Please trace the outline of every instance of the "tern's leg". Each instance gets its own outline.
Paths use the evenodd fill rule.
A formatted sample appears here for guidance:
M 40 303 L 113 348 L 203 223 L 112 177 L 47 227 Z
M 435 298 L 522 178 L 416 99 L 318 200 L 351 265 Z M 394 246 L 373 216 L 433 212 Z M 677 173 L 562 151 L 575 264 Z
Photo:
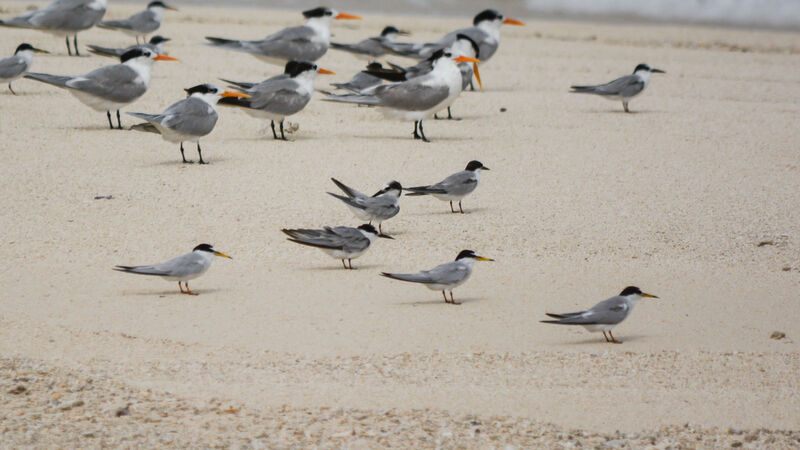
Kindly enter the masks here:
M 186 293 L 189 295 L 199 295 L 196 293 L 192 293 L 190 290 L 188 283 L 188 281 L 186 282 L 184 282 L 186 287 Z
M 460 303 L 454 301 L 453 294 L 452 290 L 451 289 L 450 294 L 451 301 L 450 303 L 455 305 L 459 305 Z
M 462 206 L 461 201 L 459 201 L 459 209 L 461 214 L 465 214 L 464 213 Z
M 438 113 L 435 113 L 434 115 L 434 119 L 437 120 L 443 120 L 438 117 Z
M 271 127 L 274 139 L 278 139 L 277 133 L 276 133 L 274 121 L 271 120 Z
M 460 118 L 456 118 L 452 116 L 451 112 L 451 108 L 452 107 L 448 106 L 447 111 L 448 111 L 448 115 L 447 119 L 450 120 L 455 120 L 457 121 L 462 119 Z
M 185 159 L 184 151 L 183 142 L 181 142 L 180 145 L 180 149 L 182 157 L 182 162 L 185 163 L 193 163 L 193 161 Z
M 116 114 L 118 123 L 118 127 L 117 128 L 121 130 L 122 128 L 120 115 L 120 111 L 118 110 L 117 109 Z
M 11 82 L 9 82 L 8 87 L 10 91 L 13 95 L 17 95 L 13 89 L 12 90 L 12 86 Z
M 72 56 L 72 52 L 71 51 L 69 38 L 70 37 L 66 36 L 65 41 L 66 41 L 66 45 L 68 50 L 68 55 L 71 56 Z
M 610 329 L 608 332 L 608 333 L 611 339 L 610 342 L 617 344 L 621 344 L 622 342 L 615 339 Z
M 474 85 L 472 79 L 470 79 L 469 86 L 471 91 L 475 91 Z
M 110 111 L 107 111 L 107 116 L 109 123 L 109 128 L 113 130 L 114 128 L 112 120 Z
M 442 290 L 442 294 L 444 299 L 446 303 L 450 303 L 449 302 L 446 295 L 444 290 Z
M 600 331 L 602 332 L 606 342 L 610 342 L 607 336 L 605 331 L 603 330 Z
M 382 223 L 379 223 L 379 233 L 382 234 Z
M 207 164 L 203 159 L 202 157 L 200 144 L 198 139 L 197 145 L 197 149 L 199 157 L 199 164 Z
M 427 143 L 430 142 L 426 137 L 424 133 L 422 121 L 421 119 L 419 122 L 419 133 L 421 137 L 422 141 Z
M 289 140 L 285 137 L 284 130 L 284 122 L 285 121 L 281 120 L 280 124 L 281 140 L 287 141 Z
M 421 139 L 420 135 L 418 133 L 418 125 L 419 121 L 415 121 L 414 124 L 415 127 L 413 135 L 414 139 Z
M 345 269 L 347 269 L 347 267 L 344 259 L 340 260 L 342 261 L 343 267 Z
M 455 209 L 454 211 L 452 200 L 448 203 L 450 203 L 451 213 L 455 213 Z
M 74 47 L 76 56 L 80 56 L 80 55 L 78 47 L 77 34 L 75 34 L 74 37 Z
M 626 101 L 621 102 L 623 103 L 624 112 L 628 113 L 630 112 L 628 106 L 628 102 Z
M 180 280 L 178 283 L 179 284 L 179 288 L 181 293 L 185 293 L 185 291 L 184 291 Z
M 349 257 L 348 259 L 348 263 L 350 271 L 351 270 L 353 270 L 352 261 Z

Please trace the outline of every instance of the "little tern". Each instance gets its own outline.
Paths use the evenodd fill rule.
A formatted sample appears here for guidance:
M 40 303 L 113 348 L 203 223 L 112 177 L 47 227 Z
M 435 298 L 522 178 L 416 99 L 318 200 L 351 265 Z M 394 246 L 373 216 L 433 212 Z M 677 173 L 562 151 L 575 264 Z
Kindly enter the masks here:
M 196 295 L 189 288 L 188 281 L 197 278 L 205 273 L 210 267 L 214 256 L 218 256 L 230 259 L 233 259 L 230 256 L 218 251 L 211 244 L 200 244 L 194 248 L 192 252 L 177 257 L 159 264 L 138 266 L 115 266 L 113 270 L 137 274 L 159 276 L 168 281 L 178 281 L 181 294 Z M 181 283 L 185 284 L 186 290 L 184 291 Z
M 475 58 L 460 56 L 454 59 L 452 54 L 443 50 L 438 50 L 429 59 L 433 69 L 426 74 L 406 81 L 380 85 L 357 94 L 328 95 L 325 100 L 346 103 L 352 103 L 382 107 L 384 114 L 391 118 L 414 121 L 414 139 L 420 139 L 424 142 L 429 142 L 422 127 L 422 121 L 433 116 L 437 112 L 451 105 L 461 92 L 462 77 L 456 62 L 481 62 Z
M 102 67 L 83 75 L 75 76 L 62 76 L 37 73 L 27 73 L 25 77 L 66 89 L 80 101 L 94 110 L 107 113 L 110 128 L 114 129 L 111 117 L 111 111 L 116 111 L 118 128 L 122 129 L 119 110 L 123 107 L 136 101 L 147 91 L 151 78 L 151 70 L 152 62 L 160 60 L 177 61 L 179 59 L 155 53 L 147 49 L 135 49 L 123 54 L 120 58 L 121 64 Z
M 424 284 L 428 288 L 432 290 L 441 290 L 445 303 L 458 304 L 453 297 L 453 289 L 466 282 L 471 275 L 473 270 L 473 265 L 475 261 L 495 261 L 485 257 L 476 255 L 474 251 L 470 250 L 462 250 L 458 255 L 456 260 L 438 266 L 432 269 L 409 274 L 392 273 L 382 272 L 382 276 L 397 280 Z M 451 293 L 449 302 L 445 294 L 445 289 Z
M 135 14 L 126 19 L 105 21 L 99 23 L 97 27 L 105 29 L 117 30 L 136 38 L 137 45 L 139 42 L 140 35 L 144 44 L 147 35 L 152 33 L 160 28 L 164 13 L 167 10 L 178 11 L 175 8 L 166 4 L 161 1 L 151 1 L 145 10 Z
M 145 123 L 134 125 L 132 129 L 160 134 L 164 140 L 175 143 L 180 142 L 180 147 L 183 163 L 192 163 L 184 155 L 183 141 L 196 142 L 199 158 L 199 164 L 206 164 L 202 157 L 199 140 L 210 133 L 214 128 L 218 119 L 216 104 L 222 97 L 235 97 L 248 98 L 249 95 L 241 93 L 228 91 L 222 92 L 213 84 L 202 84 L 184 90 L 189 96 L 173 104 L 160 114 L 130 113 L 126 114 L 148 121 Z
M 393 180 L 385 184 L 380 190 L 370 197 L 340 182 L 334 178 L 330 180 L 339 187 L 347 196 L 344 196 L 328 192 L 328 194 L 342 201 L 354 214 L 358 218 L 362 220 L 369 220 L 370 225 L 374 220 L 379 224 L 378 230 L 382 233 L 382 222 L 387 220 L 398 214 L 400 209 L 398 200 L 402 191 L 402 187 L 399 182 Z
M 380 36 L 371 37 L 353 44 L 342 44 L 333 42 L 329 43 L 332 48 L 348 52 L 358 57 L 364 58 L 370 61 L 387 53 L 386 46 L 394 43 L 398 36 L 408 36 L 410 33 L 400 30 L 393 26 L 387 26 L 382 31 Z
M 138 44 L 124 48 L 112 48 L 93 45 L 87 45 L 91 53 L 107 57 L 113 57 L 117 58 L 128 51 L 141 48 L 145 48 L 159 54 L 164 54 L 164 44 L 172 39 L 157 35 L 151 38 L 148 43 L 142 44 Z
M 29 70 L 33 62 L 34 53 L 50 53 L 44 50 L 36 48 L 26 43 L 22 43 L 17 47 L 13 56 L 6 58 L 0 60 L 0 83 L 8 83 L 8 88 L 11 93 L 17 95 L 12 88 L 12 84 L 13 80 L 20 78 Z
M 69 38 L 71 34 L 74 38 L 75 55 L 80 56 L 77 39 L 77 33 L 95 26 L 102 20 L 107 8 L 107 0 L 58 0 L 43 8 L 34 10 L 10 19 L 0 20 L 0 26 L 35 29 L 58 36 L 65 36 L 68 53 L 72 57 Z
M 569 325 L 579 325 L 591 332 L 602 332 L 606 341 L 617 344 L 623 342 L 615 340 L 611 330 L 626 319 L 637 302 L 643 298 L 660 298 L 654 295 L 642 292 L 638 287 L 628 286 L 618 295 L 605 300 L 597 304 L 588 310 L 571 313 L 558 314 L 546 313 L 546 315 L 557 320 L 541 320 L 542 323 Z
M 647 64 L 643 63 L 636 66 L 633 74 L 624 76 L 602 85 L 575 86 L 571 86 L 572 93 L 584 93 L 600 95 L 610 100 L 615 100 L 622 101 L 624 112 L 629 113 L 628 103 L 631 98 L 641 93 L 649 85 L 651 73 L 667 73 L 662 70 L 653 68 Z
M 322 68 L 318 68 L 316 64 L 306 61 L 291 61 L 286 64 L 284 73 L 268 79 L 260 83 L 238 82 L 222 79 L 250 96 L 246 98 L 229 97 L 221 99 L 220 104 L 239 107 L 252 117 L 261 118 L 270 120 L 274 139 L 288 140 L 284 133 L 284 121 L 285 117 L 298 113 L 310 102 L 314 89 L 314 80 L 317 74 L 333 74 L 333 72 Z M 275 121 L 279 121 L 281 136 L 279 139 L 275 129 Z
M 464 214 L 461 203 L 462 199 L 474 191 L 477 187 L 481 170 L 491 170 L 476 159 L 468 163 L 465 170 L 452 174 L 436 184 L 431 185 L 406 188 L 405 190 L 412 192 L 405 195 L 412 196 L 431 195 L 440 200 L 445 201 L 449 201 L 451 212 L 456 213 L 453 207 L 453 201 L 458 201 L 460 214 Z
M 370 224 L 365 224 L 355 228 L 343 226 L 331 227 L 325 227 L 319 230 L 311 229 L 282 229 L 281 231 L 289 236 L 288 240 L 300 244 L 319 248 L 334 258 L 341 259 L 344 269 L 353 269 L 351 260 L 359 257 L 366 252 L 377 237 L 392 239 L 392 237 L 381 233 Z M 345 260 L 349 262 L 349 267 L 345 264 Z
M 304 25 L 287 28 L 268 36 L 261 40 L 235 40 L 213 37 L 205 37 L 210 42 L 206 45 L 248 53 L 266 62 L 278 65 L 283 65 L 290 60 L 301 61 L 315 61 L 323 56 L 329 47 L 330 37 L 330 25 L 332 19 L 362 19 L 358 16 L 339 12 L 324 6 L 302 12 L 306 20 Z

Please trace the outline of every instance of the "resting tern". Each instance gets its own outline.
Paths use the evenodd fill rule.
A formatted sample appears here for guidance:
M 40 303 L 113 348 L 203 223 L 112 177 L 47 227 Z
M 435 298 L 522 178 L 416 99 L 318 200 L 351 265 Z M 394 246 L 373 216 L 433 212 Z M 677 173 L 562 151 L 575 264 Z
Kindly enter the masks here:
M 232 84 L 237 89 L 249 95 L 248 98 L 227 97 L 221 100 L 220 104 L 240 107 L 248 114 L 254 117 L 267 119 L 271 121 L 271 127 L 274 139 L 288 140 L 284 133 L 284 118 L 302 110 L 309 102 L 314 90 L 314 80 L 317 74 L 333 74 L 333 72 L 322 68 L 318 68 L 316 64 L 306 61 L 291 61 L 286 64 L 284 73 L 268 79 L 260 83 L 251 83 L 222 80 Z M 275 121 L 279 121 L 281 137 L 278 138 L 275 128 Z
M 353 44 L 343 44 L 331 42 L 330 46 L 335 49 L 346 51 L 359 57 L 365 58 L 371 61 L 378 57 L 385 55 L 387 51 L 385 46 L 394 43 L 398 36 L 406 36 L 410 34 L 406 31 L 400 30 L 393 26 L 387 26 L 382 31 L 380 36 L 371 37 Z
M 584 86 L 570 86 L 574 93 L 586 93 L 599 95 L 611 100 L 617 100 L 621 101 L 625 112 L 629 113 L 628 103 L 631 98 L 639 94 L 646 88 L 650 81 L 651 73 L 667 73 L 662 70 L 653 68 L 647 64 L 643 63 L 636 66 L 633 74 L 624 76 L 602 85 Z
M 119 57 L 123 54 L 131 50 L 139 48 L 145 48 L 159 54 L 164 54 L 164 44 L 172 39 L 157 35 L 151 38 L 148 43 L 135 45 L 124 48 L 112 48 L 93 45 L 87 45 L 91 53 L 108 57 Z
M 213 37 L 205 37 L 210 41 L 207 45 L 248 53 L 264 61 L 278 65 L 283 65 L 290 60 L 303 61 L 315 61 L 323 56 L 329 47 L 330 35 L 330 25 L 332 19 L 361 19 L 361 17 L 345 13 L 341 13 L 329 8 L 320 7 L 302 12 L 306 20 L 304 25 L 286 28 L 262 39 L 249 41 L 228 39 Z
M 384 113 L 388 117 L 414 121 L 414 138 L 429 142 L 422 127 L 422 121 L 433 116 L 436 112 L 450 106 L 456 99 L 461 92 L 462 78 L 456 62 L 481 62 L 473 57 L 459 56 L 454 61 L 452 53 L 440 50 L 432 55 L 429 59 L 433 69 L 427 74 L 401 82 L 380 85 L 357 94 L 328 95 L 325 100 L 346 103 L 354 103 L 382 107 Z
M 166 10 L 178 11 L 175 8 L 166 4 L 161 1 L 151 1 L 145 10 L 135 14 L 126 19 L 120 20 L 102 21 L 97 26 L 101 28 L 120 31 L 128 35 L 135 37 L 138 45 L 139 39 L 140 35 L 144 44 L 147 35 L 152 33 L 159 29 Z
M 202 157 L 201 148 L 199 142 L 200 138 L 209 134 L 214 128 L 218 119 L 216 104 L 222 97 L 234 97 L 249 98 L 247 94 L 227 91 L 223 92 L 213 84 L 202 84 L 186 89 L 188 97 L 173 104 L 160 114 L 126 113 L 130 115 L 147 121 L 146 123 L 135 125 L 131 129 L 150 132 L 159 133 L 165 141 L 176 143 L 180 141 L 180 147 L 183 163 L 189 163 L 193 162 L 185 159 L 183 141 L 196 142 L 199 159 L 199 164 L 206 164 Z
M 338 89 L 347 90 L 354 93 L 359 93 L 364 90 L 374 87 L 382 83 L 382 79 L 369 73 L 370 70 L 382 70 L 382 65 L 378 62 L 373 62 L 366 66 L 367 70 L 358 72 L 346 83 L 331 83 L 332 86 Z
M 8 82 L 8 88 L 11 93 L 17 95 L 12 88 L 13 80 L 20 78 L 29 70 L 33 62 L 33 57 L 34 53 L 50 53 L 44 50 L 36 48 L 26 43 L 22 43 L 17 47 L 13 56 L 6 58 L 0 60 L 0 83 L 4 83 Z
M 68 53 L 71 57 L 69 35 L 74 36 L 75 55 L 80 56 L 77 39 L 77 33 L 95 26 L 102 20 L 107 8 L 107 0 L 58 0 L 43 8 L 33 10 L 11 19 L 0 20 L 0 26 L 36 29 L 57 36 L 65 36 Z
M 432 290 L 441 290 L 446 303 L 461 304 L 454 301 L 452 290 L 464 283 L 472 275 L 474 261 L 493 261 L 495 260 L 477 255 L 471 250 L 462 250 L 458 255 L 456 260 L 438 266 L 432 269 L 409 274 L 390 273 L 382 272 L 382 276 L 398 280 L 418 283 L 422 283 L 428 288 Z M 445 290 L 450 291 L 450 301 L 446 298 Z
M 431 195 L 440 200 L 445 201 L 449 201 L 452 214 L 456 212 L 453 207 L 453 201 L 458 201 L 460 214 L 464 214 L 461 203 L 462 199 L 474 191 L 477 187 L 481 170 L 491 170 L 476 159 L 469 162 L 464 170 L 453 174 L 438 183 L 431 185 L 406 188 L 405 191 L 412 191 L 406 195 L 411 196 Z
M 580 325 L 590 332 L 602 331 L 606 342 L 618 344 L 622 342 L 615 339 L 611 331 L 614 327 L 626 319 L 637 302 L 643 298 L 660 298 L 654 295 L 642 292 L 638 287 L 628 286 L 618 295 L 605 300 L 587 310 L 573 313 L 557 314 L 546 313 L 546 315 L 558 320 L 543 320 L 542 323 L 549 323 L 567 325 Z
M 346 195 L 344 196 L 328 192 L 328 194 L 342 201 L 354 214 L 358 218 L 362 220 L 369 220 L 370 224 L 374 221 L 378 222 L 380 232 L 382 232 L 382 222 L 387 220 L 398 214 L 400 209 L 398 200 L 403 188 L 400 183 L 393 180 L 385 184 L 380 190 L 370 197 L 342 183 L 334 178 L 330 180 L 339 187 Z
M 216 256 L 232 259 L 231 257 L 218 251 L 211 244 L 200 244 L 194 248 L 192 252 L 177 257 L 159 264 L 138 266 L 115 266 L 113 270 L 137 274 L 159 276 L 168 281 L 178 281 L 180 292 L 189 295 L 197 295 L 196 293 L 192 293 L 189 288 L 188 281 L 197 278 L 202 275 L 210 268 L 213 257 Z M 186 291 L 182 288 L 181 283 L 185 283 Z
M 53 85 L 67 90 L 83 103 L 96 111 L 106 111 L 110 128 L 114 129 L 111 117 L 111 111 L 116 111 L 119 129 L 122 129 L 119 110 L 123 107 L 134 102 L 146 92 L 150 82 L 152 62 L 160 60 L 177 61 L 179 59 L 155 53 L 147 49 L 135 49 L 123 54 L 120 58 L 121 64 L 102 67 L 83 75 L 75 76 L 62 76 L 37 73 L 28 73 L 24 77 Z
M 351 260 L 359 257 L 365 253 L 377 237 L 392 239 L 392 237 L 381 233 L 370 224 L 365 224 L 355 228 L 343 226 L 331 227 L 325 227 L 319 230 L 311 229 L 282 229 L 281 231 L 291 237 L 287 240 L 300 244 L 319 248 L 334 258 L 341 259 L 344 269 L 353 269 Z M 344 263 L 346 259 L 350 267 Z

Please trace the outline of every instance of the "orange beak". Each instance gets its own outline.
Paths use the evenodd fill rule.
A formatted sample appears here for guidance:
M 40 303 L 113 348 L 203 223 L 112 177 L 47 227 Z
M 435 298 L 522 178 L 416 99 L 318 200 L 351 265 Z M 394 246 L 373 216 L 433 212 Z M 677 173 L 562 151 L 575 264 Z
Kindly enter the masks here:
M 322 68 L 318 68 L 317 73 L 320 74 L 331 75 L 335 75 L 335 72 Z
M 454 61 L 459 63 L 464 62 L 480 63 L 481 61 L 475 58 L 470 57 L 466 56 L 458 56 L 460 57 L 454 59 Z
M 250 95 L 238 92 L 226 91 L 221 94 L 221 97 L 225 98 L 226 97 L 249 98 L 251 97 Z
M 177 58 L 176 58 L 161 54 L 158 54 L 154 60 L 157 61 L 181 61 Z
M 525 26 L 526 25 L 522 22 L 518 20 L 510 18 L 506 18 L 503 23 L 513 25 L 521 26 Z
M 478 65 L 477 63 L 473 63 L 473 68 L 474 74 L 481 90 L 482 90 L 482 83 L 478 69 Z
M 361 16 L 345 13 L 340 13 L 334 18 L 337 19 L 347 19 L 360 20 L 363 18 Z

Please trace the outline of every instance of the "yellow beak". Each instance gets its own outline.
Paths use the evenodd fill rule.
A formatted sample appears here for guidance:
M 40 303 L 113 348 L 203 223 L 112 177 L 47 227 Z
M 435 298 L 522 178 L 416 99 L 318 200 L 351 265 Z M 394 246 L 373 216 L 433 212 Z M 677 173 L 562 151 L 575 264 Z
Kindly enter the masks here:
M 489 258 L 480 256 L 475 259 L 478 261 L 494 261 L 496 260 Z
M 214 255 L 230 259 L 232 259 L 231 257 L 226 254 L 219 252 L 214 252 Z
M 641 296 L 647 298 L 658 298 L 660 297 L 650 294 L 646 293 L 642 293 Z

